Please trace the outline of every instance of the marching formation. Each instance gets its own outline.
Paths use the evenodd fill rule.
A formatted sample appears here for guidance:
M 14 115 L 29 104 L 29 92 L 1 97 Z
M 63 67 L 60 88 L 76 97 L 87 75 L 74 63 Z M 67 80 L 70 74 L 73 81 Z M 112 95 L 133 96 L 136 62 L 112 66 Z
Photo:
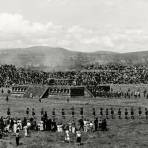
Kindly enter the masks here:
M 129 108 L 115 108 L 100 108 L 98 113 L 94 107 L 92 110 L 92 118 L 86 118 L 85 115 L 84 110 L 81 106 L 79 116 L 75 113 L 75 108 L 73 107 L 69 110 L 71 110 L 71 115 L 66 115 L 65 109 L 61 109 L 61 115 L 60 117 L 56 115 L 56 109 L 54 108 L 51 115 L 48 116 L 48 113 L 42 108 L 40 113 L 41 115 L 40 121 L 36 116 L 35 109 L 30 110 L 28 107 L 26 110 L 26 115 L 23 119 L 19 118 L 12 118 L 10 108 L 8 108 L 7 112 L 7 116 L 6 118 L 2 117 L 0 119 L 0 138 L 2 138 L 11 134 L 15 135 L 16 137 L 16 145 L 19 145 L 20 137 L 30 137 L 32 131 L 47 131 L 52 132 L 63 133 L 64 135 L 63 141 L 67 142 L 71 142 L 71 140 L 75 139 L 76 143 L 81 144 L 82 140 L 83 133 L 90 133 L 100 131 L 105 131 L 109 130 L 107 125 L 107 121 L 110 119 L 123 119 L 127 120 L 129 119 L 133 120 L 137 118 L 140 119 L 145 118 L 147 121 L 148 117 L 148 110 L 147 108 L 143 109 L 140 107 L 136 111 L 132 106 L 129 110 Z

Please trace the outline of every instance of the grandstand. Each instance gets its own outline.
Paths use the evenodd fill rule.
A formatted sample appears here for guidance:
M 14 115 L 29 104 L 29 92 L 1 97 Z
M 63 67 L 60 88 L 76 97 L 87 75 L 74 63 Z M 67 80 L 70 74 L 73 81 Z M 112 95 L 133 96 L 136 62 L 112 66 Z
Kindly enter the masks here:
M 47 88 L 47 86 L 35 85 L 16 85 L 12 86 L 11 96 L 12 94 L 12 96 L 16 96 L 30 98 L 37 98 L 41 97 L 44 92 Z
M 12 90 L 11 95 L 14 96 L 24 96 L 24 95 L 26 92 L 29 86 L 25 85 L 14 85 L 16 86 L 12 86 Z
M 52 96 L 58 96 L 63 97 L 61 96 L 65 97 L 63 96 L 70 97 L 81 97 L 86 96 L 84 97 L 90 96 L 88 97 L 93 97 L 93 94 L 84 86 L 67 86 L 59 85 L 61 86 L 55 85 L 53 86 L 49 86 L 41 97 L 42 98 L 48 98 Z
M 94 95 L 84 86 L 75 86 L 59 85 L 42 86 L 40 85 L 15 85 L 17 86 L 13 86 L 12 89 L 11 95 L 14 96 L 18 96 L 28 98 L 49 98 L 54 96 L 65 97 L 83 97 L 81 96 L 90 97 L 94 97 Z
M 133 86 L 140 85 L 144 85 L 148 84 L 148 71 L 147 66 L 139 65 L 131 65 L 111 64 L 106 65 L 96 65 L 92 67 L 90 66 L 82 68 L 82 71 L 66 71 L 50 72 L 36 71 L 28 70 L 24 68 L 17 68 L 12 65 L 1 65 L 0 67 L 1 77 L 0 75 L 1 85 L 4 87 L 8 86 L 13 87 L 12 94 L 14 95 L 30 97 L 30 98 L 35 97 L 43 98 L 48 96 L 70 96 L 68 97 L 81 96 L 102 97 L 115 96 L 121 92 L 128 93 L 135 94 L 135 92 L 140 92 L 139 88 Z M 147 96 L 147 87 L 140 91 L 144 91 Z M 133 90 L 125 86 L 132 85 Z M 79 90 L 81 88 L 85 91 Z M 75 93 L 79 91 L 78 95 Z M 121 84 L 121 87 L 117 86 Z M 116 91 L 110 91 L 111 89 Z M 127 91 L 121 91 L 125 89 Z M 75 91 L 76 87 L 78 89 Z

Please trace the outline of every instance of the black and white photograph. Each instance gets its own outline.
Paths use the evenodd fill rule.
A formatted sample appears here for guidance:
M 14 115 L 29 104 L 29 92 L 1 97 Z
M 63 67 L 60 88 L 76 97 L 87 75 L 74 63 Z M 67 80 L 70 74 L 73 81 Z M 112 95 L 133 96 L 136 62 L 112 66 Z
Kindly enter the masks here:
M 0 148 L 148 148 L 148 0 L 0 0 Z

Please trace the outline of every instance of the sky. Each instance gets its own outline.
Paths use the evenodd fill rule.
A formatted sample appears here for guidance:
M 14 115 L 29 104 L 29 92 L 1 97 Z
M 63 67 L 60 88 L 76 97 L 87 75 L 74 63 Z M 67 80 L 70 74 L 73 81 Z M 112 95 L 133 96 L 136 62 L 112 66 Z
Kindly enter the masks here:
M 60 47 L 65 48 L 70 50 L 86 52 L 102 51 L 106 51 L 121 52 L 121 53 L 128 52 L 141 51 L 148 50 L 148 0 L 0 0 L 0 49 L 11 48 L 20 48 L 34 46 L 41 46 Z

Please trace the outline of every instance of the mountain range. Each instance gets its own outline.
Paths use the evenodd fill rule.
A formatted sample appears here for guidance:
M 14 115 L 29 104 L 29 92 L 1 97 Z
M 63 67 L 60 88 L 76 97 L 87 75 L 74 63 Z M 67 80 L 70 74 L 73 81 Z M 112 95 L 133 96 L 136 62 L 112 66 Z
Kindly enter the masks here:
M 102 51 L 86 53 L 82 52 L 71 51 L 63 48 L 54 48 L 46 46 L 33 46 L 35 47 L 23 48 L 18 48 L 10 49 L 0 50 L 0 64 L 12 64 L 18 67 L 24 67 L 47 71 L 56 70 L 61 70 L 65 71 L 66 70 L 70 70 L 79 68 L 83 65 L 91 64 L 95 63 L 102 64 L 116 63 L 129 64 L 143 64 L 148 65 L 148 51 L 138 52 L 121 53 L 115 52 Z

